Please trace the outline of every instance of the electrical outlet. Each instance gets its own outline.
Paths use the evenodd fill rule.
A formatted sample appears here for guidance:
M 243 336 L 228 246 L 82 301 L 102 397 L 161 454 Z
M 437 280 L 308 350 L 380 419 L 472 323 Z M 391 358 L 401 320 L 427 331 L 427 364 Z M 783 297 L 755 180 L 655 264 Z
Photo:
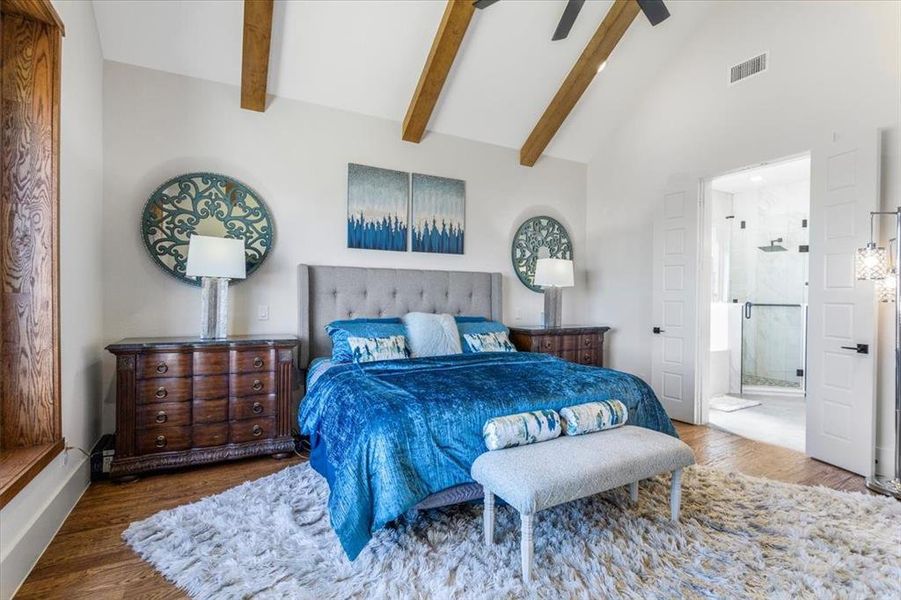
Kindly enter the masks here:
M 258 320 L 265 321 L 269 319 L 269 304 L 262 304 L 258 306 Z
M 514 320 L 518 322 L 522 320 L 522 309 L 520 308 L 516 308 L 514 312 Z

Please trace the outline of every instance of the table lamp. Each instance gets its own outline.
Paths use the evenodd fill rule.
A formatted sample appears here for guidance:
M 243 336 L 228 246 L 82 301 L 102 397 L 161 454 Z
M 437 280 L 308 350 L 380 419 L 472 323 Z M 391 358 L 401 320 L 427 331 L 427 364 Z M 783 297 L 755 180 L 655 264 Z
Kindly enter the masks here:
M 536 266 L 533 283 L 544 288 L 544 326 L 549 328 L 562 326 L 562 287 L 574 287 L 574 269 L 572 260 L 553 258 L 539 258 L 536 262 Z
M 191 235 L 189 242 L 186 275 L 201 278 L 202 287 L 201 298 L 201 328 L 200 337 L 204 339 L 215 338 L 219 339 L 227 337 L 228 319 L 228 284 L 230 279 L 242 279 L 246 277 L 245 249 L 244 240 L 195 235 Z

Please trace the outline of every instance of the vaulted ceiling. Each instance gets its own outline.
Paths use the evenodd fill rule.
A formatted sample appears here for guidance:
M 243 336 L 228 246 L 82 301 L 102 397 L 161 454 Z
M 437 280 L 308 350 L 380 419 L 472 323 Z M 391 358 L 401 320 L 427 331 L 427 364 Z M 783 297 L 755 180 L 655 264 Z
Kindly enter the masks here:
M 445 9 L 444 1 L 305 1 L 276 1 L 273 20 L 268 93 L 402 122 Z M 566 4 L 560 0 L 504 0 L 475 13 L 427 129 L 519 150 L 612 4 L 607 0 L 587 1 L 567 39 L 555 42 L 550 39 Z M 105 59 L 236 85 L 241 83 L 243 3 L 234 1 L 182 0 L 134 0 L 118 2 L 93 1 Z M 603 144 L 605 138 L 639 100 L 644 89 L 710 13 L 716 2 L 673 1 L 667 4 L 673 16 L 654 28 L 640 14 L 544 153 L 586 163 Z

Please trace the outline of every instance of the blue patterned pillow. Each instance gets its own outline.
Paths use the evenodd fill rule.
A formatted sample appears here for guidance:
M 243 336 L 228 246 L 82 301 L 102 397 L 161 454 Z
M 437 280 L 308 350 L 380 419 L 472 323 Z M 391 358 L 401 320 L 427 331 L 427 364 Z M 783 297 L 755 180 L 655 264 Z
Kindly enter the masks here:
M 365 362 L 369 360 L 383 360 L 409 358 L 410 352 L 407 346 L 404 326 L 399 318 L 388 318 L 384 319 L 356 319 L 335 321 L 326 326 L 326 331 L 332 339 L 332 360 L 336 362 Z M 351 338 L 355 339 L 351 345 Z
M 471 353 L 480 352 L 516 352 L 516 349 L 510 341 L 506 332 L 488 332 L 486 333 L 473 333 L 464 335 L 464 342 L 469 349 Z
M 538 410 L 489 419 L 483 427 L 483 438 L 488 449 L 495 450 L 549 440 L 557 437 L 561 434 L 560 417 L 557 412 L 550 410 Z
M 617 399 L 593 402 L 566 407 L 560 410 L 564 435 L 580 435 L 620 427 L 628 421 L 628 410 L 624 403 Z
M 489 351 L 516 351 L 507 338 L 508 330 L 502 323 L 478 317 L 457 317 L 457 325 L 461 336 L 463 352 L 467 353 Z M 470 341 L 478 345 L 480 349 L 474 349 Z M 503 334 L 494 336 L 485 336 L 485 334 Z

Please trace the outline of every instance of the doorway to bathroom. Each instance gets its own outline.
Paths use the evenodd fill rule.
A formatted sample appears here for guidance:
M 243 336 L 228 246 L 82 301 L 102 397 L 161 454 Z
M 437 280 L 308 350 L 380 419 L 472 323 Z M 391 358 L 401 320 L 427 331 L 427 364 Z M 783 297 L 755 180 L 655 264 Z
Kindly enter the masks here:
M 709 344 L 700 357 L 706 371 L 702 394 L 702 409 L 710 425 L 745 437 L 801 451 L 805 451 L 805 395 L 810 187 L 810 155 L 805 155 L 768 163 L 719 176 L 705 181 L 705 257 L 709 274 Z

